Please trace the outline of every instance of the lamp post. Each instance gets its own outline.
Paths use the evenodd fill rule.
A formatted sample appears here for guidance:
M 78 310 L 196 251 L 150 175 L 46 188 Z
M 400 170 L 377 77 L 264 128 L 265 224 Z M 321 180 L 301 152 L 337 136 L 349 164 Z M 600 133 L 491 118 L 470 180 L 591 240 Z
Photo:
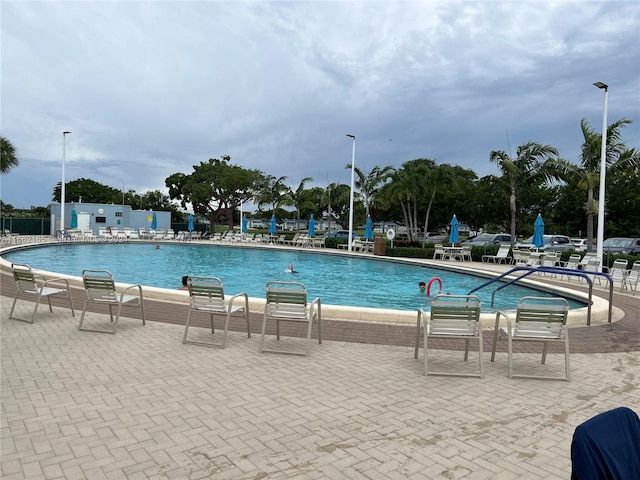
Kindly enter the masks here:
M 602 266 L 604 262 L 603 252 L 604 232 L 605 195 L 606 161 L 607 122 L 608 94 L 608 85 L 601 82 L 595 82 L 594 86 L 604 90 L 603 124 L 602 129 L 601 161 L 598 206 L 597 244 L 597 256 L 600 260 L 600 270 L 602 270 Z
M 351 171 L 350 194 L 349 222 L 348 252 L 352 252 L 353 232 L 353 215 L 354 193 L 354 180 L 355 158 L 355 145 L 356 139 L 355 135 L 347 134 L 346 136 L 352 138 L 352 154 Z
M 63 151 L 62 168 L 61 191 L 61 203 L 60 226 L 60 230 L 65 230 L 65 173 L 66 151 L 66 135 L 73 132 L 67 131 L 63 131 Z

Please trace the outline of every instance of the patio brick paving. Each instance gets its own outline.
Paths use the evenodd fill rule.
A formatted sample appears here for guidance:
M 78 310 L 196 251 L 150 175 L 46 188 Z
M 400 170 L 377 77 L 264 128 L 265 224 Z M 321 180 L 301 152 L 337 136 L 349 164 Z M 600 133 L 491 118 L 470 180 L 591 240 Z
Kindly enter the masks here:
M 571 382 L 507 379 L 505 353 L 499 353 L 494 364 L 485 351 L 485 379 L 422 376 L 422 361 L 413 359 L 414 328 L 380 324 L 332 321 L 323 324 L 323 345 L 313 343 L 310 358 L 257 354 L 259 335 L 248 339 L 237 323 L 224 350 L 181 344 L 186 305 L 148 300 L 147 325 L 143 327 L 134 309 L 131 318 L 123 318 L 116 336 L 77 331 L 78 316 L 54 302 L 53 314 L 43 305 L 33 325 L 7 319 L 14 287 L 10 276 L 1 274 L 2 403 L 1 468 L 2 479 L 287 479 L 427 479 L 543 479 L 568 478 L 570 471 L 569 447 L 575 426 L 598 413 L 624 404 L 640 413 L 640 392 L 637 376 L 640 366 L 640 297 L 616 294 L 615 303 L 625 315 L 616 323 L 571 328 Z M 539 366 L 539 354 L 520 353 L 518 369 L 562 371 L 562 355 L 551 354 L 547 366 Z M 438 362 L 461 364 L 459 350 L 441 350 L 434 355 Z M 83 291 L 72 288 L 74 306 L 81 307 Z M 90 319 L 106 321 L 105 313 L 91 311 Z M 260 314 L 252 314 L 252 330 L 257 333 Z M 18 314 L 25 314 L 31 303 L 21 302 Z

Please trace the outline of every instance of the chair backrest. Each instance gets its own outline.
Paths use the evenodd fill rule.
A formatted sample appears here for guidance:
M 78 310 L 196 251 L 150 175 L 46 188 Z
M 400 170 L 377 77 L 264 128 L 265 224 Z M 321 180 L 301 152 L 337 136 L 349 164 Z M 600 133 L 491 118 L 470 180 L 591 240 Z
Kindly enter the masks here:
M 206 306 L 216 305 L 224 308 L 224 290 L 222 281 L 217 277 L 196 277 L 189 277 L 188 284 L 188 289 L 190 297 L 191 307 L 195 308 Z
M 268 316 L 284 317 L 289 318 L 306 318 L 307 312 L 307 293 L 305 285 L 299 282 L 286 282 L 272 281 L 267 283 L 266 288 L 266 312 Z
M 611 270 L 621 270 L 623 271 L 627 269 L 628 265 L 628 260 L 624 259 L 617 259 L 618 260 L 615 260 L 613 266 L 612 264 Z
M 589 261 L 595 258 L 597 258 L 595 253 L 587 252 L 582 258 L 580 262 L 580 265 L 584 266 L 588 265 Z
M 556 338 L 560 338 L 564 333 L 564 328 L 566 324 L 569 307 L 567 300 L 559 297 L 542 297 L 526 296 L 521 299 L 518 304 L 516 318 L 516 324 L 518 329 L 527 331 L 529 337 L 538 334 L 542 337 L 550 336 Z
M 480 321 L 481 302 L 480 298 L 474 295 L 436 295 L 431 302 L 430 325 L 430 334 L 436 334 L 476 335 L 481 327 Z
M 583 266 L 583 270 L 592 272 L 599 271 L 600 264 L 601 262 L 600 258 L 594 256 L 590 256 L 586 264 L 586 265 Z
M 30 266 L 25 264 L 12 264 L 12 270 L 15 282 L 17 287 L 20 292 L 24 292 L 33 293 L 35 292 L 36 283 L 34 274 Z
M 82 274 L 85 291 L 88 299 L 91 300 L 98 300 L 107 301 L 111 300 L 116 301 L 117 299 L 115 284 L 112 274 L 108 271 L 104 270 L 83 270 Z
M 500 246 L 496 255 L 496 257 L 502 258 L 506 258 L 508 255 L 510 251 L 510 245 L 500 245 Z
M 572 254 L 569 258 L 566 265 L 566 268 L 577 269 L 579 265 L 581 260 L 581 256 L 578 254 Z

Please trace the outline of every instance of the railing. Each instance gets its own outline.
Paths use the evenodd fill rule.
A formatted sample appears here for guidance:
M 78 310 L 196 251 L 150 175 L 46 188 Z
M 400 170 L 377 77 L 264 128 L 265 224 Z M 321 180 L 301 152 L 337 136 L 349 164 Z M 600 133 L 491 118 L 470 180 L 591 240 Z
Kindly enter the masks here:
M 492 292 L 491 306 L 493 307 L 495 295 L 498 291 L 523 279 L 534 273 L 551 273 L 575 276 L 586 279 L 589 286 L 588 292 L 587 315 L 587 325 L 589 326 L 591 322 L 591 311 L 593 292 L 593 281 L 589 276 L 596 276 L 603 277 L 609 281 L 609 294 L 608 323 L 612 322 L 613 290 L 614 286 L 612 278 L 606 273 L 600 272 L 587 272 L 580 270 L 569 269 L 560 267 L 540 266 L 534 267 L 524 266 L 515 267 L 469 291 L 469 295 L 489 285 L 499 281 L 503 281 L 504 278 L 518 271 L 524 272 L 523 274 L 504 283 Z

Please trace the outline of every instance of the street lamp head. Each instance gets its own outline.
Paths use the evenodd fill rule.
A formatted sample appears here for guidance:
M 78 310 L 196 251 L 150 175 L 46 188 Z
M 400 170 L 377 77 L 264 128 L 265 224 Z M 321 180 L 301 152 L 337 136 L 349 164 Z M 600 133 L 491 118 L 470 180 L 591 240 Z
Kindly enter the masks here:
M 354 140 L 355 140 L 355 136 L 356 135 L 348 134 L 345 136 L 352 138 Z
M 608 89 L 608 85 L 603 83 L 604 82 L 597 82 L 593 83 L 593 85 L 601 89 L 604 89 L 606 91 Z
M 63 135 L 70 134 L 73 132 L 67 131 L 63 131 Z

